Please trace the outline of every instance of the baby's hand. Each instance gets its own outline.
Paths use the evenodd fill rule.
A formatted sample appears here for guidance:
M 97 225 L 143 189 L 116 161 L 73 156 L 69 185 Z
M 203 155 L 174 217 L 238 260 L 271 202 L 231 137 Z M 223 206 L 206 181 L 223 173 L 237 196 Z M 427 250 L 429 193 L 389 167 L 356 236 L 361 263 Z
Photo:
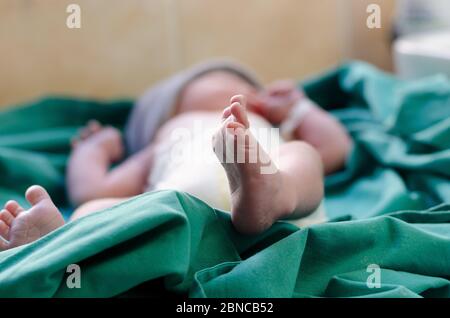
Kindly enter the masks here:
M 113 162 L 120 160 L 123 156 L 124 152 L 124 147 L 121 134 L 119 130 L 113 127 L 109 126 L 103 127 L 99 122 L 95 121 L 90 121 L 85 128 L 81 129 L 79 136 L 72 141 L 72 145 L 74 148 L 89 147 L 94 147 L 103 150 L 110 161 Z
M 278 126 L 288 115 L 292 108 L 304 95 L 296 86 L 294 82 L 290 80 L 280 80 L 268 85 L 268 86 L 255 97 L 253 101 L 249 99 L 249 103 L 252 103 L 255 110 L 273 124 Z

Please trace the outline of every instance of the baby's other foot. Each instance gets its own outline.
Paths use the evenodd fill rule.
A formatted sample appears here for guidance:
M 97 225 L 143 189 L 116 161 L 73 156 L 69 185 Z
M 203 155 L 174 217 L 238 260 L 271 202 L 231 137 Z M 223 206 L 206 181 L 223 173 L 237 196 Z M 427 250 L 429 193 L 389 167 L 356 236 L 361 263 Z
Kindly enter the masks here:
M 12 200 L 7 202 L 0 213 L 0 251 L 23 245 L 34 241 L 54 230 L 64 225 L 64 220 L 61 214 L 56 207 L 45 189 L 36 185 L 31 187 L 27 190 L 25 195 L 27 200 L 32 206 L 30 209 L 26 210 L 20 206 L 17 202 Z
M 103 149 L 106 153 L 111 161 L 116 161 L 122 158 L 124 153 L 124 147 L 121 134 L 119 130 L 113 127 L 109 126 L 102 126 L 98 121 L 92 120 L 80 131 L 79 136 L 78 136 L 72 140 L 72 145 L 74 149 L 89 147 L 93 147 L 97 149 Z
M 231 105 L 223 111 L 223 123 L 213 138 L 213 148 L 226 172 L 230 188 L 232 208 L 232 221 L 236 229 L 242 233 L 251 234 L 258 233 L 268 228 L 278 219 L 289 214 L 293 210 L 286 206 L 285 201 L 280 194 L 282 180 L 281 175 L 269 156 L 263 149 L 249 130 L 250 124 L 247 115 L 245 98 L 239 94 L 230 100 Z M 270 173 L 263 173 L 263 167 L 271 166 Z M 235 146 L 230 147 L 230 140 Z M 229 148 L 232 148 L 231 158 Z

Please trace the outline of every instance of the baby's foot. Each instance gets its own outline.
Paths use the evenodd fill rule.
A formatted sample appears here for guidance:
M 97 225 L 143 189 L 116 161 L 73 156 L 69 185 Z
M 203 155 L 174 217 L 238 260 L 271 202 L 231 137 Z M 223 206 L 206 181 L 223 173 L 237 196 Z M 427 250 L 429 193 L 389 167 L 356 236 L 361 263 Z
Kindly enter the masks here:
M 23 209 L 17 202 L 12 200 L 7 202 L 0 213 L 0 251 L 23 245 L 34 241 L 65 224 L 62 216 L 52 201 L 50 197 L 44 188 L 35 185 L 27 189 L 25 196 L 27 201 L 33 206 L 28 210 Z
M 72 145 L 74 149 L 87 148 L 92 147 L 90 148 L 100 149 L 104 150 L 110 160 L 114 162 L 122 158 L 124 152 L 124 148 L 120 131 L 117 129 L 110 126 L 103 127 L 98 121 L 92 120 L 80 131 L 79 136 L 72 140 Z
M 221 162 L 226 172 L 230 186 L 232 209 L 232 222 L 238 231 L 248 234 L 258 233 L 268 228 L 278 219 L 283 217 L 292 212 L 291 207 L 287 207 L 281 194 L 282 188 L 282 176 L 266 152 L 261 147 L 249 130 L 250 124 L 248 119 L 243 96 L 237 95 L 230 100 L 231 105 L 224 110 L 222 125 L 213 138 L 213 149 Z M 230 154 L 227 148 L 233 150 L 231 162 L 225 160 Z M 263 173 L 265 167 L 275 168 L 269 173 Z M 232 145 L 234 141 L 234 150 Z

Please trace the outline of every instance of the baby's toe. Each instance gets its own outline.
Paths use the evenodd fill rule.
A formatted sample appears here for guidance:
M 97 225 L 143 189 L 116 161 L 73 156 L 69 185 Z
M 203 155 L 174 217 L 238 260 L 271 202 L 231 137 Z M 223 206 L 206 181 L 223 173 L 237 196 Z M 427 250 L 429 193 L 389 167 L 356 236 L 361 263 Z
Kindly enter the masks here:
M 9 227 L 4 221 L 0 220 L 0 243 L 2 242 L 1 238 L 6 239 L 8 239 L 9 229 Z
M 238 122 L 232 121 L 230 122 L 228 122 L 226 126 L 227 129 L 231 129 L 233 133 L 233 134 L 237 134 L 238 130 L 241 132 L 245 131 L 246 127 L 242 124 Z
M 230 104 L 236 103 L 234 102 L 240 103 L 240 104 L 245 106 L 246 104 L 246 99 L 244 95 L 234 95 L 230 100 Z
M 223 111 L 222 116 L 222 121 L 226 120 L 231 114 L 231 106 L 226 107 Z
M 247 112 L 244 105 L 237 102 L 236 102 L 231 105 L 231 113 L 236 119 L 236 121 L 243 125 L 247 129 L 250 125 L 247 114 Z
M 49 195 L 46 190 L 42 187 L 37 185 L 33 185 L 26 190 L 25 196 L 28 202 L 33 206 L 46 199 L 47 199 L 51 200 Z
M 14 200 L 9 200 L 5 205 L 5 209 L 10 212 L 13 216 L 16 216 L 21 212 L 25 210 Z
M 14 218 L 13 214 L 8 211 L 9 210 L 4 209 L 0 211 L 0 220 L 4 222 L 7 226 L 11 226 L 12 221 L 13 223 Z
M 0 251 L 2 251 L 8 249 L 8 243 L 0 234 Z

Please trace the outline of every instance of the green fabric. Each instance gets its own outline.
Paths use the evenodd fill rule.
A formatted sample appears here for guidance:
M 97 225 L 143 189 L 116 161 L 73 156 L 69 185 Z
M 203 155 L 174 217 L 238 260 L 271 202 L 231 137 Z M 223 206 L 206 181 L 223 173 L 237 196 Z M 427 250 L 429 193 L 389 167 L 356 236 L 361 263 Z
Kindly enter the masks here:
M 450 297 L 450 205 L 444 203 L 450 196 L 450 83 L 441 76 L 414 82 L 401 82 L 365 64 L 349 63 L 303 84 L 308 95 L 339 118 L 350 131 L 355 141 L 346 169 L 326 179 L 326 207 L 328 215 L 335 221 L 302 229 L 280 221 L 266 232 L 254 237 L 242 236 L 233 230 L 228 213 L 215 210 L 190 195 L 172 191 L 165 191 L 143 194 L 119 205 L 68 224 L 34 243 L 0 253 L 0 297 L 85 297 L 186 295 L 199 297 Z M 88 120 L 94 118 L 121 128 L 132 105 L 132 101 L 104 102 L 56 98 L 47 98 L 0 114 L 0 203 L 12 198 L 23 201 L 23 192 L 29 184 L 38 183 L 48 188 L 57 203 L 69 214 L 72 209 L 67 203 L 64 188 L 64 172 L 71 136 Z M 66 267 L 74 262 L 81 267 L 81 289 L 71 289 L 66 286 Z M 366 283 L 371 273 L 366 270 L 371 263 L 381 267 L 381 288 L 369 288 Z
M 64 174 L 66 163 L 70 150 L 70 141 L 89 120 L 96 119 L 103 123 L 112 125 L 122 128 L 132 105 L 132 101 L 101 102 L 68 98 L 44 98 L 33 103 L 16 107 L 0 113 L 0 204 L 11 199 L 16 200 L 25 206 L 28 205 L 23 196 L 24 191 L 32 184 L 40 184 L 48 190 L 57 205 L 70 213 L 64 187 Z
M 328 177 L 326 181 L 326 208 L 330 217 L 355 219 L 381 215 L 402 209 L 425 209 L 437 204 L 450 201 L 450 81 L 443 76 L 428 77 L 417 81 L 401 81 L 377 70 L 368 64 L 360 63 L 351 63 L 305 83 L 304 87 L 308 95 L 324 108 L 330 111 L 344 123 L 355 141 L 355 146 L 344 171 Z

